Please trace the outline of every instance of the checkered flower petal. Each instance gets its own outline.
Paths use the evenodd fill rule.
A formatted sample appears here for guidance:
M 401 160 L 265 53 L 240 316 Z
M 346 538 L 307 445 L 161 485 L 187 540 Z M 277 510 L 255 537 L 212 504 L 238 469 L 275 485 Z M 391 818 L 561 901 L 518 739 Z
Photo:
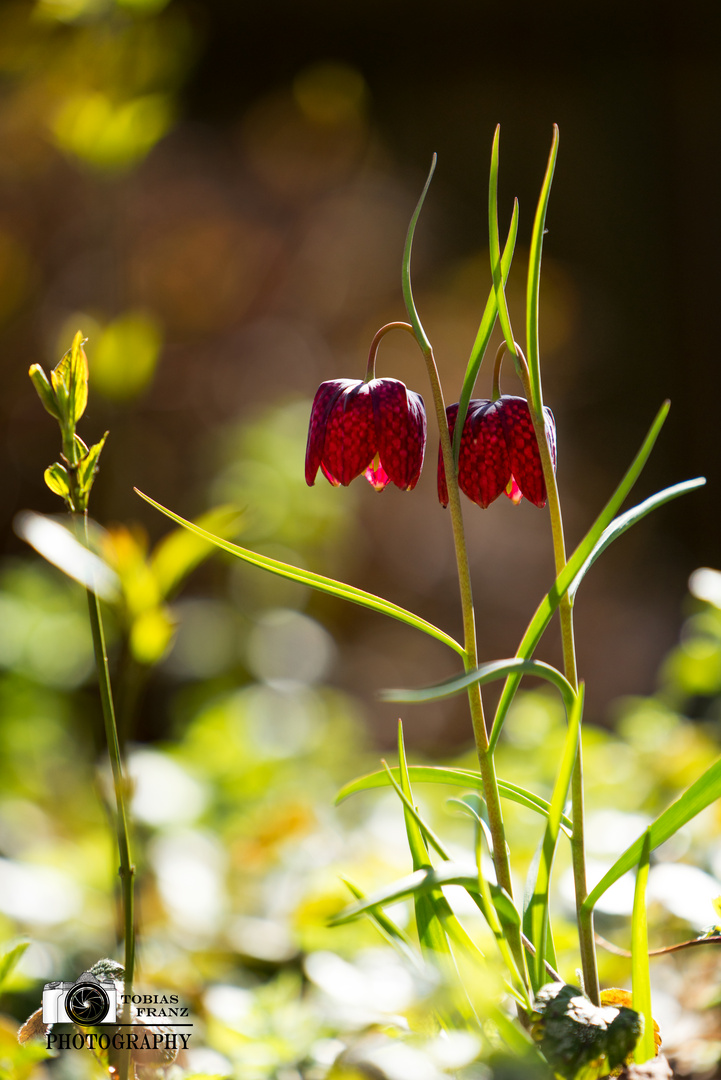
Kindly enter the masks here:
M 306 482 L 313 486 L 319 467 L 331 484 L 347 486 L 355 477 L 364 474 L 374 488 L 380 492 L 391 481 L 401 489 L 410 490 L 416 485 L 422 468 L 426 439 L 426 417 L 422 397 L 407 390 L 402 382 L 392 379 L 381 379 L 364 382 L 340 379 L 322 383 L 318 390 L 312 406 L 306 456 Z
M 523 398 L 512 396 L 503 396 L 499 399 L 501 420 L 508 450 L 512 475 L 522 495 L 539 508 L 545 506 L 546 498 L 546 491 L 538 445 L 527 401 Z
M 544 507 L 546 500 L 546 489 L 538 447 L 528 405 L 524 398 L 504 395 L 495 402 L 479 399 L 469 403 L 461 441 L 458 469 L 459 488 L 473 501 L 485 509 L 504 491 L 517 505 L 524 497 L 537 506 Z M 549 409 L 544 409 L 547 435 L 554 468 L 556 464 L 555 422 Z M 441 456 L 439 451 L 438 482 L 439 499 L 444 506 L 448 503 L 447 485 Z M 452 438 L 458 407 L 451 404 L 446 411 Z
M 458 469 L 458 480 L 460 488 L 468 498 L 486 509 L 505 489 L 511 478 L 511 468 L 497 403 L 486 400 L 472 400 L 469 404 L 461 442 Z M 445 473 L 441 454 L 439 449 L 438 489 L 440 502 L 445 506 L 448 500 Z M 446 409 L 452 438 L 458 406 L 453 404 Z
M 415 487 L 419 479 L 424 459 L 426 440 L 426 415 L 423 400 L 418 394 L 407 390 L 403 383 L 394 379 L 379 379 L 370 383 L 380 462 L 389 480 L 403 490 L 410 490 Z

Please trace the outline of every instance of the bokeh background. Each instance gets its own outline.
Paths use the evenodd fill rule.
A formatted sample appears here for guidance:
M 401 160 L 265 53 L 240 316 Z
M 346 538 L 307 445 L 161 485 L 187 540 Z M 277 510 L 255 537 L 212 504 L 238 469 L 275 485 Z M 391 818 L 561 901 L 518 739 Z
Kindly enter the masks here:
M 690 475 L 708 474 L 708 489 L 662 511 L 598 568 L 579 605 L 579 647 L 592 715 L 601 722 L 618 694 L 651 688 L 659 657 L 675 637 L 688 571 L 718 561 L 716 312 L 719 176 L 717 14 L 708 4 L 588 5 L 577 16 L 563 5 L 518 5 L 510 12 L 455 1 L 444 5 L 306 4 L 161 3 L 156 0 L 45 0 L 3 4 L 0 277 L 3 367 L 4 534 L 10 552 L 21 553 L 10 524 L 18 508 L 54 509 L 41 472 L 55 454 L 53 427 L 38 408 L 25 373 L 30 362 L 56 363 L 77 327 L 87 336 L 93 375 L 89 435 L 112 430 L 93 507 L 99 520 L 138 520 L 156 537 L 165 527 L 131 492 L 135 484 L 188 516 L 206 509 L 216 493 L 245 505 L 254 543 L 285 543 L 303 557 L 408 604 L 420 593 L 424 614 L 454 629 L 457 619 L 448 525 L 434 499 L 435 437 L 430 440 L 426 472 L 415 496 L 353 489 L 334 493 L 331 515 L 363 525 L 324 533 L 326 549 L 309 551 L 265 521 L 252 496 L 262 488 L 277 517 L 284 512 L 262 469 L 237 464 L 237 433 L 256 423 L 254 453 L 281 456 L 272 410 L 297 401 L 294 432 L 300 440 L 302 406 L 323 378 L 361 376 L 369 339 L 382 321 L 403 316 L 398 267 L 405 228 L 433 152 L 440 154 L 438 171 L 418 235 L 415 272 L 419 302 L 439 359 L 449 401 L 455 400 L 488 286 L 486 188 L 490 142 L 496 121 L 502 123 L 501 213 L 507 221 L 514 195 L 521 199 L 521 229 L 510 293 L 521 335 L 525 251 L 554 121 L 561 127 L 561 148 L 548 222 L 541 312 L 546 391 L 559 425 L 559 475 L 571 544 L 578 539 L 622 472 L 662 399 L 674 402 L 667 428 L 638 488 L 640 496 Z M 484 657 L 511 653 L 531 607 L 551 577 L 547 522 L 532 509 L 495 505 L 489 514 L 469 509 Z M 366 696 L 424 648 L 372 619 L 324 603 L 316 609 L 347 648 L 335 678 Z M 390 339 L 383 346 L 379 368 L 425 393 L 423 368 L 410 341 Z M 418 721 L 418 736 L 430 745 L 468 738 L 464 719 L 442 712 Z M 293 509 L 293 517 L 329 506 L 326 492 L 312 490 Z M 367 710 L 377 738 L 386 739 L 389 714 L 375 704 Z M 300 476 L 301 458 L 282 466 Z
M 527 244 L 555 121 L 562 135 L 545 239 L 540 321 L 545 393 L 558 424 L 558 472 L 570 547 L 581 537 L 616 484 L 665 397 L 673 410 L 632 500 L 701 473 L 708 487 L 659 511 L 620 541 L 593 570 L 577 603 L 579 666 L 588 684 L 588 719 L 622 734 L 596 733 L 599 798 L 610 798 L 623 818 L 617 845 L 716 754 L 721 655 L 718 616 L 687 599 L 686 580 L 695 567 L 719 565 L 718 316 L 721 168 L 719 10 L 707 3 L 447 3 L 188 0 L 5 0 L 0 7 L 0 447 L 3 479 L 0 647 L 5 807 L 0 813 L 7 936 L 23 927 L 40 941 L 18 984 L 18 1016 L 41 982 L 109 950 L 103 892 L 112 859 L 91 790 L 101 746 L 82 595 L 29 551 L 12 529 L 17 511 L 59 512 L 42 472 L 58 456 L 57 431 L 26 378 L 31 362 L 54 367 L 78 328 L 87 336 L 92 398 L 81 429 L 88 443 L 110 430 L 91 504 L 108 558 L 124 578 L 123 602 L 108 614 L 112 657 L 138 790 L 135 810 L 147 849 L 145 868 L 146 969 L 192 996 L 210 1029 L 253 1007 L 271 1044 L 293 1009 L 299 950 L 357 948 L 357 939 L 327 936 L 325 915 L 342 901 L 330 863 L 344 852 L 380 881 L 400 849 L 376 856 L 387 816 L 331 826 L 328 806 L 335 787 L 394 742 L 397 708 L 377 701 L 379 688 L 440 680 L 456 669 L 440 647 L 403 627 L 201 552 L 158 548 L 169 524 L 134 495 L 134 485 L 189 518 L 222 506 L 211 522 L 249 547 L 376 591 L 457 634 L 460 629 L 450 527 L 435 494 L 436 435 L 430 434 L 425 471 L 415 493 L 304 485 L 303 459 L 310 400 L 324 378 L 363 376 L 369 342 L 380 324 L 403 317 L 399 264 L 405 232 L 434 150 L 440 161 L 417 234 L 414 261 L 415 296 L 439 362 L 447 400 L 455 401 L 489 287 L 486 210 L 488 161 L 495 124 L 501 122 L 500 210 L 504 224 L 518 195 L 522 221 L 508 296 L 517 336 L 522 340 Z M 547 514 L 502 500 L 485 512 L 466 503 L 483 660 L 510 655 L 553 574 Z M 450 702 L 404 715 L 412 752 L 442 757 L 468 750 L 470 732 L 464 707 Z M 548 784 L 562 719 L 533 694 L 510 726 L 512 748 Z M 27 907 L 29 895 L 54 884 L 16 875 L 28 857 L 44 867 L 80 866 L 55 923 Z M 377 369 L 428 396 L 422 360 L 408 336 L 385 338 Z M 273 1065 L 240 1065 L 244 1077 L 280 1076 L 301 1054 L 293 1040 Z M 306 1038 L 335 1037 L 342 1021 L 322 1015 Z M 721 862 L 707 835 L 699 859 L 709 873 Z M 215 1044 L 232 1060 L 239 1049 L 224 1027 Z M 204 1001 L 200 990 L 210 979 L 229 992 Z M 339 986 L 318 961 L 314 986 Z M 550 631 L 540 655 L 557 661 L 558 643 Z M 683 909 L 671 917 L 702 927 L 704 919 Z M 82 946 L 77 920 L 94 911 Z M 509 369 L 502 386 L 518 392 Z M 491 390 L 485 369 L 478 396 Z

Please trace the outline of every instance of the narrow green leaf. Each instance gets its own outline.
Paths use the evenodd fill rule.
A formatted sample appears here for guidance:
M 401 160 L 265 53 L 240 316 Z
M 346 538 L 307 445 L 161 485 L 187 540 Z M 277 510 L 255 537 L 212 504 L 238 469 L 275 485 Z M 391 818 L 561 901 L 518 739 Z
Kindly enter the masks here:
M 29 375 L 41 401 L 47 412 L 60 421 L 61 415 L 55 393 L 47 376 L 41 366 L 37 364 L 32 364 L 29 370 Z
M 62 464 L 56 462 L 47 468 L 44 473 L 44 479 L 47 486 L 52 492 L 69 502 L 71 501 L 70 480 L 68 472 Z
M 429 340 L 426 335 L 417 311 L 413 295 L 411 277 L 411 258 L 413 241 L 416 227 L 435 169 L 437 161 L 437 156 L 434 152 L 428 176 L 409 225 L 404 248 L 402 264 L 402 290 L 408 316 L 420 345 L 424 352 L 430 351 L 431 347 Z
M 90 491 L 98 466 L 98 461 L 103 448 L 109 433 L 106 431 L 101 440 L 89 448 L 85 456 L 79 463 L 77 472 L 78 484 L 82 493 L 86 494 Z
M 518 1063 L 515 1067 L 516 1075 L 519 1075 L 521 1066 L 528 1065 L 530 1072 L 543 1075 L 547 1069 L 547 1063 L 542 1057 L 536 1045 L 532 1042 L 529 1034 L 500 1009 L 495 1008 L 488 1011 L 490 1018 L 497 1028 L 500 1036 L 514 1055 L 518 1057 Z
M 528 994 L 527 982 L 520 973 L 502 925 L 504 905 L 500 904 L 500 911 L 496 908 L 490 887 L 483 871 L 482 858 L 482 836 L 485 836 L 489 852 L 492 854 L 493 846 L 490 830 L 480 811 L 483 806 L 482 800 L 476 792 L 461 799 L 449 799 L 449 803 L 456 805 L 472 817 L 475 824 L 475 839 L 476 861 L 478 873 L 478 896 L 476 902 L 485 918 L 494 936 L 498 950 L 511 976 L 514 992 L 521 1007 L 530 1012 L 533 1007 Z
M 459 399 L 453 442 L 454 458 L 457 466 L 459 456 L 461 437 L 469 403 L 471 399 L 480 368 L 493 331 L 497 315 L 496 289 L 492 286 L 469 359 Z M 508 278 L 514 253 L 518 227 L 518 201 L 516 198 L 508 234 L 501 259 L 501 278 L 504 287 Z
M 721 797 L 721 758 L 713 764 L 670 806 L 653 822 L 649 829 L 650 841 L 650 850 L 654 850 L 668 839 L 709 805 Z M 643 835 L 629 846 L 589 894 L 582 906 L 587 910 L 592 909 L 606 890 L 624 874 L 637 865 L 641 857 L 644 840 Z
M 445 904 L 446 910 L 438 913 L 450 941 L 468 954 L 472 960 L 479 964 L 485 964 L 486 957 L 464 928 L 446 901 Z
M 477 845 L 480 845 L 480 835 L 484 837 L 490 854 L 493 855 L 493 840 L 489 825 L 482 815 L 485 804 L 479 793 L 475 792 L 466 795 L 461 798 L 452 797 L 447 800 L 446 806 L 460 809 L 463 814 L 470 816 L 477 828 Z M 480 858 L 480 847 L 479 854 L 478 863 Z
M 497 201 L 500 125 L 497 125 L 494 135 L 492 150 L 489 183 L 489 243 L 491 267 L 498 317 L 504 337 L 510 353 L 516 355 L 515 339 L 512 331 L 504 287 L 501 264 Z
M 436 892 L 429 895 L 419 894 L 414 897 L 415 914 L 420 945 L 425 955 L 434 962 L 444 965 L 450 960 L 450 949 L 443 926 L 436 908 L 439 902 L 447 903 L 440 893 Z M 402 723 L 398 721 L 398 746 L 400 782 L 399 790 L 404 797 L 404 815 L 409 848 L 411 853 L 414 871 L 430 865 L 430 859 L 421 826 L 416 818 L 416 814 L 409 811 L 408 804 L 414 806 L 404 745 Z
M 0 989 L 1 991 L 6 981 L 29 946 L 30 942 L 27 941 L 19 943 L 9 950 L 0 956 Z
M 550 886 L 563 808 L 567 798 L 577 754 L 583 706 L 584 690 L 583 683 L 568 714 L 568 725 L 560 764 L 554 785 L 550 806 L 550 810 L 541 849 L 535 886 L 528 910 L 528 923 L 530 930 L 526 931 L 536 951 L 531 969 L 533 989 L 536 993 L 547 980 L 544 963 L 547 956 L 549 920 Z M 557 967 L 553 958 L 550 963 Z
M 534 221 L 530 248 L 527 286 L 526 327 L 529 372 L 533 405 L 536 415 L 542 415 L 543 406 L 541 386 L 539 345 L 539 300 L 542 250 L 546 216 L 558 149 L 559 129 L 554 123 L 552 144 Z
M 448 634 L 412 613 L 384 599 L 349 585 L 262 555 L 234 544 L 181 517 L 135 488 L 138 495 L 172 520 L 221 550 L 269 572 L 378 612 L 414 627 L 445 644 L 463 656 L 463 646 Z
M 420 957 L 407 935 L 382 909 L 376 908 L 366 912 L 367 916 L 381 934 L 396 951 L 416 968 L 421 968 Z M 349 890 L 356 899 L 362 901 L 366 899 L 365 895 L 356 885 L 346 878 L 341 878 Z
M 413 862 L 414 870 L 429 865 L 430 861 L 422 830 L 414 814 L 409 811 L 407 804 L 414 805 L 405 752 L 403 736 L 402 722 L 398 720 L 398 729 L 399 781 L 397 787 L 404 799 L 404 815 L 409 846 Z M 388 771 L 389 783 L 391 775 Z
M 417 782 L 444 783 L 457 787 L 483 789 L 482 779 L 479 772 L 465 769 L 431 766 L 408 766 L 410 781 Z M 547 817 L 549 812 L 549 803 L 538 795 L 524 788 L 498 778 L 497 783 L 501 796 L 516 803 Z M 336 805 L 352 795 L 364 791 L 389 786 L 388 777 L 384 769 L 352 780 L 338 792 L 335 801 Z M 563 814 L 560 825 L 568 835 L 572 835 L 572 820 Z M 398 769 L 390 769 L 396 780 L 400 774 Z
M 604 531 L 576 576 L 568 591 L 569 597 L 573 600 L 580 584 L 590 568 L 604 551 L 619 537 L 653 510 L 678 497 L 704 486 L 706 482 L 705 477 L 701 477 L 679 483 L 662 490 L 614 519 Z
M 76 423 L 82 416 L 86 408 L 88 397 L 88 363 L 83 347 L 85 340 L 79 330 L 75 335 L 70 352 L 69 389 L 69 401 L 73 422 Z
M 644 1028 L 634 1051 L 634 1059 L 637 1064 L 642 1064 L 656 1056 L 653 1019 L 651 1009 L 650 968 L 649 963 L 646 900 L 651 842 L 650 830 L 647 830 L 643 838 L 635 888 L 632 922 L 632 1008 L 644 1017 Z
M 81 437 L 74 431 L 72 438 L 72 442 L 75 454 L 75 463 L 77 464 L 89 451 L 89 447 Z
M 456 884 L 464 887 L 474 898 L 478 896 L 478 880 L 476 867 L 462 865 L 455 863 L 445 863 L 437 868 L 428 866 L 421 868 L 391 884 L 382 887 L 363 899 L 349 906 L 329 920 L 330 925 L 338 925 L 351 921 L 371 909 L 394 903 L 409 896 L 421 895 L 437 891 L 443 886 Z M 506 920 L 511 924 L 520 925 L 519 915 L 507 894 L 494 883 L 489 886 L 494 896 L 494 906 L 501 905 Z
M 49 375 L 62 421 L 72 432 L 77 421 L 82 415 L 86 407 L 88 394 L 88 369 L 87 360 L 83 348 L 84 340 L 80 331 L 75 334 L 71 347 L 64 355 Z
M 450 857 L 443 844 L 434 831 L 424 820 L 410 798 L 406 795 L 401 786 L 394 778 L 391 771 L 386 762 L 382 762 L 390 783 L 403 803 L 406 811 L 414 820 L 421 830 L 423 840 L 429 844 L 445 861 L 450 861 Z
M 641 472 L 654 446 L 668 413 L 671 403 L 666 400 L 657 414 L 640 448 L 621 481 L 597 518 L 569 559 L 565 567 L 539 605 L 526 631 L 517 651 L 517 657 L 527 659 L 531 657 L 563 596 L 570 587 L 605 530 L 611 523 Z M 490 750 L 495 748 L 506 715 L 520 683 L 520 674 L 514 672 L 508 678 L 499 700 L 489 741 Z
M 214 545 L 183 528 L 178 528 L 165 535 L 155 547 L 150 557 L 150 565 L 161 596 L 165 600 L 172 596 L 182 583 L 196 567 L 213 553 Z M 217 507 L 198 517 L 194 523 L 204 530 L 227 539 L 240 531 L 242 514 L 237 506 L 228 504 Z
M 483 685 L 512 674 L 531 675 L 542 678 L 552 683 L 559 691 L 569 712 L 572 707 L 575 696 L 572 687 L 560 671 L 545 662 L 523 659 L 517 657 L 492 662 L 471 670 L 464 674 L 444 681 L 436 685 L 420 689 L 396 689 L 383 691 L 381 695 L 384 700 L 408 703 L 422 703 L 440 700 L 456 695 L 476 683 Z

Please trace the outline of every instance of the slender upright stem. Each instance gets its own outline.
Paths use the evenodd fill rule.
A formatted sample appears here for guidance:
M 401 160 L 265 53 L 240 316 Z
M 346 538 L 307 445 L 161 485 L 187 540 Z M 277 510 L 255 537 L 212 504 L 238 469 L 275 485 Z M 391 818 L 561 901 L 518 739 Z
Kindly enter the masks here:
M 123 1024 L 129 1024 L 135 961 L 134 882 L 135 867 L 132 862 L 128 818 L 126 806 L 126 782 L 123 769 L 110 677 L 106 644 L 99 598 L 95 592 L 87 589 L 88 608 L 106 739 L 111 767 L 116 805 L 116 828 L 119 858 L 124 931 L 124 1004 L 122 1014 Z M 131 1074 L 131 1059 L 129 1051 L 122 1051 L 118 1056 L 118 1080 L 128 1080 Z M 82 514 L 82 529 L 86 545 L 89 546 L 88 516 L 85 507 Z M 73 496 L 78 506 L 80 502 L 74 482 Z M 76 515 L 77 524 L 80 515 Z
M 470 571 L 457 476 L 442 389 L 431 344 L 421 343 L 429 375 L 440 437 L 441 449 L 445 471 L 462 609 L 464 636 L 464 664 L 466 671 L 478 667 L 476 628 Z M 493 857 L 498 884 L 513 896 L 510 864 L 493 755 L 489 748 L 488 733 L 486 727 L 480 686 L 476 682 L 468 690 L 469 703 L 493 845 Z M 510 941 L 519 970 L 526 972 L 527 967 L 519 931 Z
M 582 741 L 579 736 L 577 756 L 571 782 L 573 829 L 571 844 L 579 939 L 585 991 L 594 1004 L 600 1005 L 600 994 L 594 936 L 593 911 L 584 910 L 583 904 L 588 894 L 586 868 L 583 783 Z M 555 471 L 546 434 L 545 417 L 534 408 L 527 366 L 522 351 L 517 349 L 521 363 L 516 366 L 526 395 L 539 449 L 546 488 L 552 534 L 555 568 L 557 578 L 566 565 L 566 555 L 563 522 Z M 566 592 L 559 603 L 559 611 L 564 668 L 566 677 L 577 693 L 578 678 L 575 648 L 572 603 Z

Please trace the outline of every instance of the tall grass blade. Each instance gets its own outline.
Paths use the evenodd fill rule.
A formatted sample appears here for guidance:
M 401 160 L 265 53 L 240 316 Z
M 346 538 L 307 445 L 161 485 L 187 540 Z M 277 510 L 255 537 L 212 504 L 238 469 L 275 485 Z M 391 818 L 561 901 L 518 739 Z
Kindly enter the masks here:
M 396 780 L 387 764 L 383 762 L 385 771 L 389 782 L 403 803 L 405 811 L 416 823 L 421 831 L 422 837 L 440 856 L 445 861 L 451 861 L 450 856 L 442 843 L 432 828 L 425 822 L 420 813 L 411 800 L 405 793 L 401 785 Z
M 635 888 L 632 922 L 632 1008 L 644 1017 L 644 1028 L 634 1051 L 634 1061 L 640 1065 L 656 1056 L 653 1019 L 651 1009 L 650 968 L 649 964 L 646 901 L 646 892 L 648 880 L 651 843 L 650 831 L 648 829 L 643 838 Z
M 499 952 L 511 976 L 516 993 L 520 996 L 520 1006 L 530 1012 L 533 1007 L 527 989 L 528 979 L 524 979 L 520 972 L 502 925 L 501 913 L 495 906 L 491 889 L 483 871 L 482 856 L 482 839 L 484 835 L 490 853 L 492 854 L 492 840 L 489 827 L 479 812 L 479 806 L 473 804 L 483 804 L 479 796 L 474 794 L 463 799 L 454 799 L 448 800 L 471 816 L 475 824 L 475 848 L 478 873 L 478 904 L 494 937 Z
M 619 537 L 653 510 L 680 496 L 704 486 L 706 481 L 703 476 L 667 487 L 614 519 L 603 532 L 580 569 L 568 590 L 569 597 L 573 600 L 581 582 L 591 567 L 602 553 Z
M 526 327 L 527 353 L 533 407 L 538 416 L 542 415 L 542 400 L 539 345 L 539 301 L 542 252 L 546 215 L 558 149 L 559 129 L 554 123 L 552 144 L 534 221 L 529 257 L 527 288 Z
M 535 948 L 536 952 L 531 968 L 533 989 L 537 992 L 547 980 L 544 963 L 547 956 L 549 925 L 550 886 L 563 808 L 567 798 L 577 754 L 584 697 L 584 689 L 582 683 L 578 694 L 568 715 L 568 726 L 561 759 L 553 790 L 548 819 L 541 848 L 535 885 L 527 912 L 528 919 L 526 932 Z M 555 959 L 549 957 L 551 963 L 556 967 Z
M 494 133 L 489 180 L 489 243 L 491 267 L 498 317 L 503 334 L 510 353 L 516 355 L 515 341 L 511 325 L 505 293 L 501 262 L 497 202 L 500 126 L 498 124 Z
M 437 908 L 439 904 L 443 912 L 447 902 L 440 891 L 436 890 L 428 895 L 421 892 L 414 896 L 415 912 L 419 939 L 422 951 L 436 964 L 440 963 L 446 974 L 451 974 L 449 967 L 450 949 Z M 398 745 L 400 782 L 399 787 L 404 797 L 404 813 L 407 837 L 414 870 L 418 871 L 430 866 L 430 859 L 423 835 L 423 831 L 414 814 L 410 812 L 405 801 L 414 806 L 404 746 L 402 723 L 398 721 Z
M 497 315 L 496 289 L 492 286 L 469 359 L 459 399 L 453 442 L 454 458 L 457 466 L 459 456 L 461 437 L 469 402 L 471 398 L 482 362 L 492 334 Z M 514 252 L 518 226 L 518 201 L 514 199 L 514 207 L 508 234 L 501 259 L 501 274 L 502 286 L 505 287 L 509 274 Z
M 383 886 L 369 895 L 344 909 L 329 920 L 330 925 L 339 925 L 351 921 L 372 909 L 394 903 L 409 896 L 415 897 L 439 891 L 443 885 L 460 885 L 475 898 L 479 895 L 477 870 L 476 866 L 453 863 L 445 863 L 437 868 L 428 866 L 421 868 L 389 885 Z M 520 917 L 508 895 L 496 883 L 489 883 L 496 909 L 503 912 L 503 920 L 517 928 L 520 924 Z
M 411 963 L 415 969 L 421 969 L 420 957 L 405 932 L 380 908 L 367 910 L 366 915 L 386 941 L 407 961 Z M 356 900 L 366 900 L 365 894 L 353 883 L 345 878 L 341 878 Z
M 721 758 L 712 765 L 669 807 L 653 822 L 648 831 L 649 835 L 650 850 L 657 848 L 714 801 L 721 797 Z M 644 839 L 643 835 L 629 846 L 591 891 L 583 904 L 583 909 L 591 910 L 607 889 L 624 874 L 638 864 L 642 854 Z
M 411 278 L 411 260 L 413 240 L 417 223 L 435 171 L 438 156 L 434 153 L 432 159 L 430 170 L 422 192 L 411 219 L 407 233 L 402 260 L 402 291 L 409 319 L 413 328 L 419 345 L 426 354 L 432 349 L 423 327 L 414 301 Z
M 383 691 L 381 695 L 384 700 L 407 703 L 421 703 L 442 700 L 460 693 L 476 683 L 483 685 L 512 674 L 536 676 L 549 682 L 558 689 L 568 710 L 572 708 L 575 695 L 573 689 L 562 673 L 545 662 L 516 657 L 492 662 L 429 687 L 418 689 L 395 689 Z
M 657 414 L 640 448 L 619 484 L 591 527 L 568 560 L 567 564 L 539 605 L 526 631 L 517 651 L 517 658 L 526 659 L 531 657 L 563 596 L 571 586 L 606 529 L 611 523 L 642 471 L 659 435 L 668 413 L 671 403 L 666 400 Z M 495 747 L 506 715 L 520 683 L 520 674 L 514 673 L 509 676 L 499 700 L 489 741 L 491 750 Z
M 373 610 L 416 628 L 440 641 L 464 656 L 463 646 L 448 634 L 412 613 L 380 597 L 349 585 L 262 555 L 234 544 L 179 516 L 135 488 L 138 495 L 172 520 L 213 545 L 217 548 L 264 570 L 350 602 Z
M 480 773 L 472 770 L 435 766 L 408 766 L 409 780 L 417 782 L 443 783 L 458 787 L 482 790 L 483 786 Z M 518 785 L 499 779 L 497 783 L 501 796 L 527 808 L 543 816 L 548 818 L 550 804 L 540 796 Z M 388 775 L 383 769 L 352 780 L 341 788 L 335 799 L 336 806 L 352 795 L 364 791 L 389 786 Z M 570 836 L 572 832 L 572 820 L 565 815 L 561 816 L 561 828 Z M 390 771 L 397 781 L 401 773 L 398 769 L 392 768 Z

